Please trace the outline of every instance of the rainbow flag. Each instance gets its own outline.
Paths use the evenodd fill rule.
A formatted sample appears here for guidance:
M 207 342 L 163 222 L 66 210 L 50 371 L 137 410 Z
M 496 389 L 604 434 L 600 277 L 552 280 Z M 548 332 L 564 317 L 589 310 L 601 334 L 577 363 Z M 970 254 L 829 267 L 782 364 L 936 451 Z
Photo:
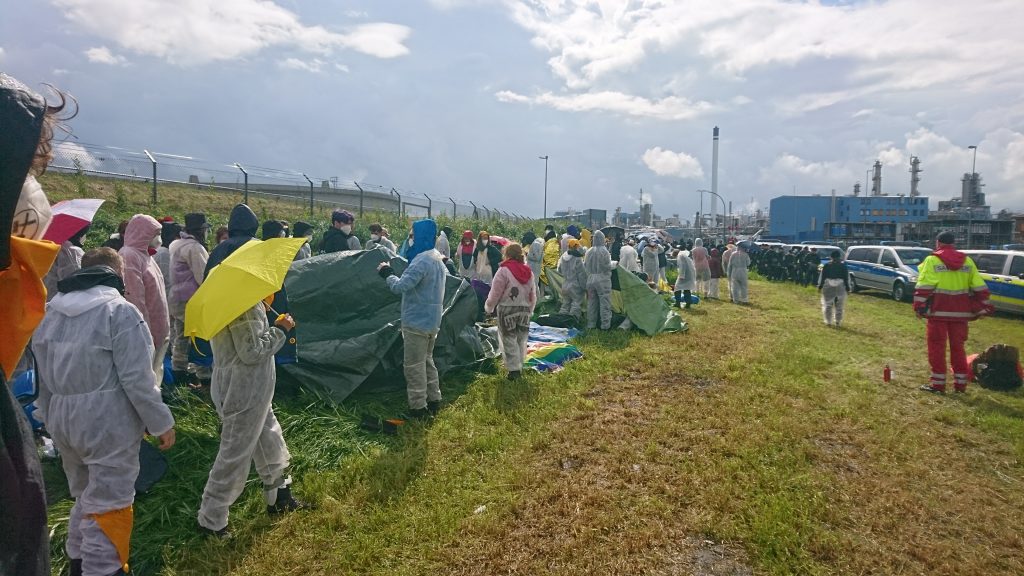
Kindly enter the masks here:
M 566 343 L 532 342 L 528 344 L 524 367 L 531 368 L 540 372 L 556 372 L 562 369 L 567 362 L 583 357 L 582 353 L 576 346 Z

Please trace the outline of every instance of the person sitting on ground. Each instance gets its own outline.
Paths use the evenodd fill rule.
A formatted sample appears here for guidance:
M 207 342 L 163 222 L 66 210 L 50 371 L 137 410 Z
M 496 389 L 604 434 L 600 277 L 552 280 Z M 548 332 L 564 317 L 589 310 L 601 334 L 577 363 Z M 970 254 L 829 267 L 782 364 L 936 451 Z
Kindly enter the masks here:
M 612 288 L 612 275 L 613 267 L 610 253 L 605 244 L 605 237 L 602 231 L 596 231 L 593 236 L 593 246 L 585 253 L 584 268 L 587 274 L 587 296 L 588 300 L 587 321 L 588 330 L 599 326 L 603 330 L 610 329 L 612 318 L 611 296 Z
M 320 253 L 330 253 L 349 250 L 359 250 L 362 248 L 359 240 L 353 233 L 355 216 L 346 210 L 339 209 L 332 212 L 332 217 L 331 228 L 328 229 L 323 238 Z
M 582 307 L 585 300 L 587 285 L 587 274 L 584 268 L 584 260 L 585 252 L 580 241 L 573 239 L 569 241 L 569 248 L 566 253 L 561 256 L 557 271 L 563 276 L 563 283 L 561 291 L 562 301 L 559 314 L 571 314 L 579 320 L 582 316 Z
M 294 224 L 294 233 L 295 237 L 302 237 L 306 238 L 306 242 L 302 246 L 297 253 L 295 260 L 302 260 L 312 256 L 310 241 L 311 242 L 313 235 L 313 229 L 311 225 L 303 221 L 296 221 Z
M 211 377 L 209 367 L 197 367 L 190 371 L 188 359 L 189 351 L 192 344 L 189 338 L 184 335 L 185 310 L 188 302 L 198 289 L 204 278 L 204 273 L 209 256 L 206 246 L 206 242 L 210 227 L 204 213 L 191 213 L 185 215 L 185 229 L 170 249 L 170 262 L 171 290 L 169 294 L 169 308 L 171 320 L 171 367 L 175 383 L 203 384 L 208 385 Z
M 370 233 L 370 239 L 365 246 L 366 250 L 371 250 L 380 247 L 385 249 L 391 253 L 396 253 L 397 249 L 394 243 L 389 238 L 384 228 L 378 222 L 370 225 L 369 229 Z
M 436 251 L 436 222 L 428 219 L 415 222 L 412 228 L 412 242 L 407 253 L 409 265 L 399 278 L 386 260 L 378 266 L 378 272 L 391 292 L 402 296 L 401 315 L 401 327 L 404 344 L 404 372 L 407 384 L 409 415 L 414 418 L 425 418 L 437 413 L 441 406 L 442 399 L 438 372 L 433 359 L 433 351 L 441 324 L 446 277 L 442 256 Z
M 153 348 L 151 335 L 139 308 L 124 299 L 123 261 L 110 247 L 90 250 L 82 259 L 82 269 L 57 284 L 60 292 L 48 305 L 46 316 L 34 334 L 32 349 L 37 362 L 39 389 L 36 415 L 42 419 L 60 455 L 71 496 L 75 499 L 68 522 L 67 553 L 71 563 L 71 574 L 127 574 L 135 482 L 140 469 L 139 452 L 144 433 L 159 437 L 161 451 L 171 448 L 175 442 L 174 419 L 163 401 L 152 371 Z
M 530 321 L 537 302 L 536 284 L 531 269 L 525 263 L 525 257 L 521 245 L 513 242 L 507 245 L 504 250 L 504 259 L 495 277 L 484 306 L 485 310 L 488 314 L 496 313 L 499 341 L 509 380 L 519 379 L 525 359 Z M 573 239 L 570 241 L 578 246 L 579 240 Z
M 81 259 L 84 254 L 82 243 L 91 226 L 87 225 L 63 243 L 55 261 L 50 270 L 43 279 L 47 292 L 47 300 L 52 299 L 58 292 L 57 283 L 73 274 L 81 268 Z
M 267 315 L 270 306 L 264 301 L 259 301 L 212 338 L 210 342 L 215 359 L 210 394 L 222 423 L 219 449 L 204 489 L 197 522 L 202 533 L 219 538 L 231 537 L 228 525 L 229 508 L 243 492 L 251 467 L 255 467 L 262 484 L 267 513 L 273 515 L 308 508 L 308 504 L 294 498 L 291 492 L 292 479 L 287 473 L 290 455 L 272 407 L 276 382 L 275 355 L 287 341 L 286 333 L 294 329 L 295 323 L 290 315 L 283 315 L 271 327 Z
M 481 231 L 478 236 L 476 247 L 473 258 L 474 278 L 489 284 L 498 270 L 501 260 L 501 250 L 490 242 L 490 234 L 486 231 Z
M 152 216 L 137 214 L 131 218 L 124 234 L 124 245 L 119 252 L 124 264 L 124 272 L 122 276 L 125 286 L 125 298 L 139 309 L 149 329 L 154 349 L 154 355 L 151 361 L 154 378 L 158 386 L 163 381 L 163 361 L 168 347 L 170 326 L 165 284 L 161 271 L 148 250 L 161 246 L 161 225 Z
M 830 261 L 824 265 L 820 273 L 817 286 L 821 296 L 821 303 L 826 326 L 840 328 L 843 319 L 846 299 L 850 288 L 849 283 L 849 272 L 846 265 L 842 260 L 842 253 L 838 250 L 833 250 L 830 255 Z

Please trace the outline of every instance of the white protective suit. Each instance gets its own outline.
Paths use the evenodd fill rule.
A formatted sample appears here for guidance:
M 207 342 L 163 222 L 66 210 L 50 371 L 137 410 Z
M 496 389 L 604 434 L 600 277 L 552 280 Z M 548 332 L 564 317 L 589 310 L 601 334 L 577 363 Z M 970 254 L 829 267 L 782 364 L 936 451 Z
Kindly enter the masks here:
M 659 248 L 654 244 L 648 244 L 643 250 L 643 273 L 647 275 L 648 281 L 655 284 L 656 289 L 659 289 L 661 279 L 660 275 L 659 260 L 658 256 L 659 252 Z
M 544 298 L 544 285 L 541 281 L 541 273 L 543 264 L 544 250 L 544 240 L 538 237 L 530 244 L 526 257 L 526 262 L 533 272 L 534 278 L 538 286 L 537 296 L 539 300 Z
M 57 283 L 73 274 L 81 268 L 81 260 L 85 250 L 66 240 L 62 245 L 55 260 L 48 273 L 44 276 L 43 281 L 47 291 L 47 300 L 50 300 L 58 294 Z
M 169 261 L 171 284 L 171 289 L 168 293 L 168 305 L 171 318 L 171 334 L 172 370 L 185 371 L 189 369 L 188 355 L 191 342 L 184 334 L 185 309 L 188 301 L 204 280 L 204 273 L 209 257 L 208 250 L 192 235 L 184 232 L 182 237 L 171 244 Z M 202 379 L 206 379 L 210 377 L 208 368 L 196 369 Z
M 677 257 L 678 275 L 674 288 L 677 291 L 695 291 L 697 288 L 697 274 L 694 262 L 684 250 L 680 250 Z
M 96 522 L 95 516 L 128 508 L 134 501 L 134 484 L 139 472 L 139 450 L 144 432 L 161 436 L 173 427 L 174 421 L 152 376 L 153 347 L 149 330 L 137 308 L 122 297 L 116 288 L 94 285 L 87 289 L 59 294 L 49 303 L 46 315 L 34 334 L 32 348 L 37 360 L 40 389 L 37 413 L 45 423 L 60 454 L 71 495 L 76 500 L 69 519 L 67 547 L 68 558 L 82 560 L 85 574 L 113 574 L 127 562 Z
M 588 300 L 587 323 L 588 328 L 597 327 L 599 316 L 601 329 L 607 331 L 610 327 L 612 318 L 611 299 L 612 284 L 611 280 L 612 268 L 610 252 L 605 245 L 605 238 L 603 232 L 595 231 L 592 241 L 593 245 L 586 253 L 584 264 L 584 269 L 587 274 L 587 294 Z M 657 260 L 655 256 L 655 265 Z
M 205 487 L 198 516 L 199 525 L 218 532 L 227 526 L 229 509 L 243 491 L 252 464 L 262 482 L 267 505 L 276 503 L 278 489 L 290 485 L 290 480 L 285 473 L 290 460 L 290 455 L 271 405 L 276 381 L 274 354 L 285 344 L 286 336 L 278 327 L 270 327 L 262 301 L 233 321 L 210 341 L 215 361 L 211 387 L 211 396 L 222 422 L 220 447 Z
M 561 292 L 562 302 L 559 314 L 571 314 L 579 319 L 582 315 L 582 307 L 586 293 L 588 276 L 584 268 L 584 260 L 582 256 L 574 255 L 571 249 L 560 257 L 557 269 L 564 279 Z
M 707 297 L 709 290 L 709 286 L 711 278 L 710 267 L 710 256 L 708 250 L 703 245 L 703 241 L 700 237 L 694 240 L 694 245 L 689 255 L 694 265 L 696 276 L 696 287 L 692 290 L 699 290 L 703 296 Z
M 731 256 L 727 267 L 727 274 L 729 281 L 731 301 L 738 303 L 748 303 L 748 269 L 750 265 L 750 258 L 747 252 L 741 249 L 737 249 Z
M 445 258 L 451 259 L 451 246 L 448 237 L 442 230 L 439 234 L 435 243 L 435 249 Z
M 621 246 L 618 266 L 628 272 L 635 273 L 641 272 L 638 253 L 634 247 L 628 244 Z

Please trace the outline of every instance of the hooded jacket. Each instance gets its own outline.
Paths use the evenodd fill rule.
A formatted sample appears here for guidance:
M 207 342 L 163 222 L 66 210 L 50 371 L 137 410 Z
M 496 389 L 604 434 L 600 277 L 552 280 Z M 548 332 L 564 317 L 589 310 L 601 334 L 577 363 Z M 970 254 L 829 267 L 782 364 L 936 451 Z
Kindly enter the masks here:
M 693 261 L 684 250 L 680 250 L 677 258 L 678 276 L 674 288 L 677 292 L 687 290 L 692 291 L 696 290 L 696 269 Z
M 585 252 L 570 249 L 559 259 L 558 271 L 564 278 L 563 290 L 569 290 L 584 291 L 586 288 L 587 274 L 584 268 L 583 256 Z
M 427 249 L 414 256 L 401 276 L 391 275 L 386 280 L 388 288 L 394 293 L 402 296 L 401 317 L 402 329 L 427 334 L 435 334 L 440 330 L 447 273 L 440 254 L 434 249 Z M 427 237 L 429 229 L 436 230 L 436 225 L 431 221 L 420 221 L 413 224 L 414 240 Z M 433 248 L 433 239 L 431 235 L 429 245 Z M 429 222 L 430 227 L 425 227 L 424 222 Z
M 636 273 L 641 271 L 637 251 L 633 246 L 627 245 L 622 245 L 619 251 L 619 266 L 625 270 L 632 273 Z
M 992 311 L 992 307 L 989 302 L 990 293 L 975 264 L 965 253 L 956 250 L 952 245 L 940 245 L 940 248 L 927 257 L 918 267 L 919 276 L 915 289 L 913 305 L 916 313 L 929 319 L 963 322 L 973 320 Z
M 161 230 L 161 224 L 151 216 L 139 214 L 131 218 L 125 232 L 124 245 L 119 252 L 124 262 L 125 299 L 137 307 L 149 328 L 154 348 L 159 348 L 169 336 L 169 314 L 163 276 L 158 266 L 148 252 L 150 242 Z
M 542 271 L 544 254 L 544 241 L 533 234 L 533 240 L 528 244 L 523 245 L 527 250 L 526 261 L 535 275 L 535 280 L 539 280 Z M 528 236 L 533 233 L 528 233 Z
M 596 231 L 593 236 L 593 247 L 587 250 L 584 262 L 584 269 L 588 276 L 607 276 L 609 280 L 612 272 L 611 257 L 609 250 L 605 245 L 605 237 L 602 231 Z
M 437 235 L 435 249 L 445 258 L 451 258 L 451 246 L 447 234 L 443 231 Z
M 490 291 L 484 305 L 485 311 L 492 314 L 500 306 L 529 306 L 531 315 L 536 304 L 537 287 L 531 270 L 526 264 L 513 260 L 507 260 L 501 264 L 497 273 L 494 277 Z
M 228 228 L 229 238 L 216 246 L 210 254 L 204 272 L 204 278 L 209 275 L 210 271 L 243 245 L 254 239 L 259 227 L 259 221 L 254 212 L 246 204 L 238 204 L 233 208 L 229 218 Z
M 698 273 L 705 272 L 710 272 L 709 253 L 707 249 L 703 246 L 703 242 L 701 238 L 697 238 L 694 242 L 694 246 L 690 254 L 695 269 Z
M 46 287 L 47 293 L 47 300 L 51 300 L 58 292 L 58 282 L 67 278 L 73 274 L 81 268 L 81 260 L 84 254 L 84 250 L 80 247 L 75 245 L 70 241 L 65 241 L 62 245 L 58 253 L 57 258 L 47 275 L 43 278 L 43 282 Z
M 203 280 L 209 255 L 205 247 L 192 235 L 185 233 L 182 238 L 172 243 L 170 250 L 171 283 L 172 289 L 169 300 L 171 309 L 176 312 L 180 310 L 183 315 L 185 305 L 198 289 Z

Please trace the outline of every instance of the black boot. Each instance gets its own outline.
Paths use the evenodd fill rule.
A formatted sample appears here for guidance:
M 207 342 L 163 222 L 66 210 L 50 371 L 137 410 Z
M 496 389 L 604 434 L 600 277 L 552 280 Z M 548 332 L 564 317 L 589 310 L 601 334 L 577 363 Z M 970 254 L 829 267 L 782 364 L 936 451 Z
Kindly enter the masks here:
M 232 538 L 232 534 L 228 526 L 226 526 L 219 530 L 214 530 L 197 523 L 197 527 L 200 534 L 204 536 L 224 540 L 228 540 Z
M 69 576 L 82 576 L 83 572 L 82 559 L 71 559 L 70 562 Z
M 508 380 L 515 381 L 515 380 L 519 380 L 521 377 L 521 371 L 517 370 L 515 371 L 510 371 L 508 374 Z
M 431 416 L 435 416 L 439 413 L 442 408 L 442 400 L 436 401 L 428 401 L 427 406 L 427 411 Z
M 688 289 L 683 292 L 683 298 L 685 302 L 685 304 L 684 308 L 686 309 L 690 309 L 692 300 L 691 299 L 691 293 Z
M 267 506 L 267 510 L 268 514 L 273 515 L 300 510 L 304 510 L 313 508 L 309 504 L 296 499 L 292 496 L 289 485 L 277 489 L 277 498 L 275 504 Z
M 678 290 L 674 292 L 674 296 L 677 308 L 682 308 L 682 291 Z

